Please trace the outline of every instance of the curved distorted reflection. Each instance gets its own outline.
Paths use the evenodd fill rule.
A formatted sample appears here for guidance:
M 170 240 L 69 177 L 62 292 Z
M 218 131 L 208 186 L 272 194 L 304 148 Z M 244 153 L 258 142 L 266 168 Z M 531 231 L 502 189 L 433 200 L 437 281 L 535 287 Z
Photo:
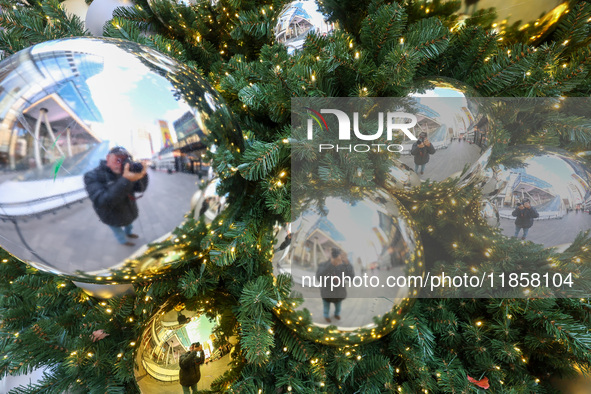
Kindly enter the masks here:
M 519 146 L 507 153 L 505 165 L 501 165 L 499 176 L 505 185 L 492 200 L 498 209 L 501 219 L 501 229 L 505 235 L 517 237 L 550 247 L 572 242 L 581 231 L 591 230 L 591 171 L 584 162 L 569 152 L 555 148 L 541 148 L 534 146 Z
M 138 385 L 142 393 L 183 393 L 183 386 L 187 389 L 196 385 L 197 390 L 206 390 L 210 389 L 214 380 L 224 374 L 230 367 L 232 343 L 219 330 L 219 317 L 213 319 L 205 315 L 202 311 L 192 310 L 186 307 L 179 297 L 173 297 L 149 320 L 142 334 L 135 359 L 135 374 Z
M 287 48 L 289 55 L 297 50 L 302 49 L 307 35 L 312 32 L 318 35 L 326 35 L 331 33 L 335 28 L 334 23 L 328 22 L 326 17 L 320 12 L 315 1 L 311 0 L 301 0 L 299 1 L 294 1 L 285 6 L 278 18 L 278 21 L 274 29 L 274 32 L 277 42 L 284 44 Z
M 157 273 L 165 265 L 158 261 L 156 270 L 146 266 L 157 255 L 175 256 L 175 250 L 163 250 L 146 244 L 165 240 L 183 220 L 200 180 L 212 177 L 210 163 L 205 159 L 209 141 L 222 139 L 237 150 L 242 146 L 242 138 L 221 98 L 199 75 L 173 60 L 149 48 L 123 40 L 80 37 L 42 43 L 17 53 L 2 62 L 3 73 L 0 78 L 0 207 L 0 245 L 15 256 L 40 269 L 82 281 L 105 283 L 129 282 L 141 275 Z
M 483 113 L 482 103 L 476 98 L 476 93 L 462 83 L 447 79 L 424 80 L 425 88 L 414 92 L 408 96 L 414 100 L 414 109 L 412 113 L 416 116 L 417 122 L 410 130 L 417 140 L 415 141 L 406 136 L 401 144 L 403 148 L 399 160 L 411 168 L 423 179 L 429 179 L 433 181 L 443 181 L 449 178 L 457 177 L 465 168 L 473 165 L 483 154 L 488 144 L 488 119 Z M 466 179 L 464 183 L 468 183 L 470 179 Z
M 280 305 L 275 311 L 284 323 L 304 337 L 329 344 L 341 345 L 358 343 L 378 338 L 388 333 L 411 304 L 410 297 L 416 295 L 416 290 L 401 282 L 386 287 L 388 277 L 422 276 L 424 271 L 421 245 L 409 215 L 401 205 L 384 191 L 367 192 L 363 200 L 352 203 L 336 197 L 326 198 L 321 212 L 307 210 L 298 215 L 295 221 L 278 232 L 278 241 L 273 262 L 275 275 L 288 274 L 292 277 L 294 296 L 300 299 L 291 305 Z
M 389 190 L 409 190 L 420 185 L 421 181 L 417 173 L 410 169 L 410 167 L 397 160 L 391 159 L 391 165 L 389 168 L 387 177 L 384 186 Z
M 226 196 L 220 196 L 217 192 L 217 188 L 220 182 L 220 178 L 215 178 L 206 184 L 205 188 L 196 192 L 192 198 L 192 210 L 194 210 L 194 218 L 197 219 L 203 217 L 206 223 L 210 223 L 214 220 L 216 216 L 222 212 L 226 205 Z
M 500 225 L 500 216 L 497 207 L 490 200 L 485 199 L 481 202 L 480 215 L 486 222 L 490 226 L 496 228 Z

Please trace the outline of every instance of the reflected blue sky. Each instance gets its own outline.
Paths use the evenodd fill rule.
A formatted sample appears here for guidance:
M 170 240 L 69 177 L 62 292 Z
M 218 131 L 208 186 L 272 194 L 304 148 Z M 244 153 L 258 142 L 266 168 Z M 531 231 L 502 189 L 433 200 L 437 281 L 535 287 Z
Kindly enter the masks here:
M 574 172 L 571 166 L 565 162 L 562 158 L 552 155 L 547 156 L 536 156 L 528 160 L 526 168 L 525 167 L 527 174 L 534 176 L 553 185 L 553 189 L 559 194 L 566 197 L 569 193 L 568 186 L 570 183 L 582 191 L 582 186 L 572 176 Z
M 156 153 L 164 147 L 162 132 L 158 124 L 159 119 L 166 121 L 171 132 L 173 142 L 177 142 L 173 122 L 189 111 L 192 112 L 190 106 L 182 99 L 178 101 L 173 97 L 174 88 L 168 80 L 149 68 L 138 56 L 127 49 L 99 41 L 77 40 L 42 43 L 32 48 L 32 55 L 50 52 L 77 52 L 90 55 L 81 57 L 76 65 L 87 85 L 92 102 L 89 108 L 98 110 L 98 116 L 86 115 L 85 119 L 95 134 L 102 136 L 103 140 L 109 140 L 112 145 L 122 145 L 128 147 L 136 158 L 152 158 L 152 147 Z M 98 73 L 83 73 L 86 67 L 85 63 L 93 60 L 97 54 L 103 59 L 102 70 Z M 81 100 L 85 98 L 74 95 L 68 95 L 68 102 L 73 105 L 72 100 Z M 142 138 L 146 141 L 137 141 Z

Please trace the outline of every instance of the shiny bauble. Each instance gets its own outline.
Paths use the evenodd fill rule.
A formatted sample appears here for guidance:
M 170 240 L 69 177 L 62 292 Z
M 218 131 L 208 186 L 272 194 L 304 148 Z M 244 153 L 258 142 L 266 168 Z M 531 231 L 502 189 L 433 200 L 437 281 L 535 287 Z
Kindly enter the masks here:
M 505 236 L 515 236 L 516 225 L 521 226 L 520 218 L 525 215 L 529 218 L 533 216 L 520 210 L 527 201 L 540 217 L 535 218 L 525 238 L 530 241 L 550 247 L 573 242 L 579 233 L 591 229 L 591 171 L 585 162 L 566 150 L 528 145 L 530 146 L 517 146 L 507 150 L 499 162 L 500 178 L 505 182 L 505 186 L 494 198 L 493 203 L 498 207 L 501 218 L 501 227 Z M 517 235 L 523 238 L 523 231 Z
M 203 357 L 204 362 L 198 366 L 201 376 L 198 385 L 199 390 L 210 390 L 212 382 L 230 369 L 231 358 L 230 353 L 232 345 L 236 343 L 235 337 L 229 338 L 221 336 L 219 330 L 220 316 L 215 316 L 211 313 L 185 305 L 185 300 L 179 296 L 173 296 L 165 302 L 161 308 L 149 319 L 143 330 L 135 356 L 135 366 L 134 371 L 140 391 L 145 394 L 168 392 L 173 388 L 178 391 L 183 391 L 179 381 L 180 367 L 179 361 L 187 356 L 191 358 Z M 191 355 L 191 345 L 198 342 L 202 347 Z
M 389 169 L 385 184 L 385 188 L 389 190 L 409 190 L 421 185 L 421 180 L 418 174 L 405 164 L 397 160 L 391 158 L 391 165 Z
M 483 105 L 475 90 L 460 82 L 450 79 L 438 78 L 419 81 L 418 85 L 408 96 L 412 102 L 410 112 L 417 116 L 417 123 L 410 130 L 417 140 L 413 140 L 405 135 L 401 144 L 403 148 L 399 160 L 414 170 L 422 179 L 440 182 L 457 177 L 467 169 L 469 175 L 463 176 L 460 186 L 468 185 L 478 172 L 471 168 L 482 156 L 486 148 L 486 137 L 488 126 Z
M 302 1 L 293 1 L 285 6 L 279 15 L 274 31 L 276 41 L 286 46 L 288 53 L 291 54 L 298 50 L 302 49 L 305 41 L 308 34 L 313 33 L 320 35 L 324 35 L 331 34 L 335 28 L 334 23 L 327 21 L 327 16 L 322 14 L 314 0 L 304 0 Z
M 113 18 L 113 13 L 117 7 L 133 7 L 135 3 L 131 0 L 94 0 L 90 5 L 87 10 L 85 22 L 87 30 L 93 35 L 99 37 L 103 35 L 104 24 Z
M 77 287 L 82 289 L 85 293 L 92 297 L 103 299 L 110 299 L 116 297 L 120 297 L 126 295 L 131 295 L 135 294 L 134 289 L 132 284 L 105 284 L 105 285 L 89 283 L 80 282 L 72 281 Z
M 338 346 L 350 345 L 368 342 L 377 339 L 390 332 L 412 304 L 413 299 L 418 293 L 417 288 L 403 285 L 388 287 L 386 283 L 388 276 L 423 276 L 425 272 L 422 247 L 412 218 L 402 205 L 383 189 L 364 192 L 362 198 L 341 197 L 330 196 L 325 198 L 320 207 L 297 207 L 291 211 L 296 219 L 291 223 L 291 238 L 287 256 L 274 261 L 273 271 L 277 279 L 284 273 L 292 278 L 294 296 L 301 295 L 303 302 L 280 302 L 274 310 L 285 325 L 307 339 Z M 352 279 L 352 286 L 346 288 L 333 286 L 324 279 L 325 275 Z M 324 315 L 324 307 L 328 307 L 328 316 Z M 322 278 L 319 282 L 316 273 Z
M 221 196 L 216 192 L 220 182 L 220 178 L 214 178 L 206 184 L 204 188 L 196 192 L 192 198 L 194 202 L 194 207 L 191 207 L 194 211 L 193 215 L 195 219 L 203 218 L 208 225 L 225 209 L 227 195 Z
M 275 224 L 273 232 L 276 242 L 273 248 L 273 256 L 272 260 L 273 266 L 278 268 L 282 265 L 289 264 L 288 260 L 290 255 L 292 234 L 291 231 L 291 222 L 284 225 Z
M 496 167 L 491 168 L 487 166 L 481 175 L 482 175 L 480 186 L 479 186 L 482 193 L 484 197 L 493 197 L 497 195 L 506 185 L 506 181 L 500 180 L 500 170 Z
M 485 13 L 485 18 L 490 12 L 490 8 L 494 8 L 494 12 L 496 16 L 492 25 L 492 30 L 502 35 L 514 29 L 527 35 L 526 39 L 528 43 L 536 43 L 548 33 L 554 29 L 561 18 L 569 12 L 571 8 L 568 1 L 543 0 L 539 1 L 530 0 L 526 1 L 515 1 L 502 3 L 492 0 L 464 0 L 461 8 L 457 13 L 461 15 L 458 24 L 454 29 L 462 26 L 465 22 L 464 16 L 471 16 L 480 11 Z M 424 4 L 428 7 L 428 1 Z
M 505 186 L 507 182 L 500 179 L 500 171 L 498 167 L 491 165 L 490 160 L 493 148 L 491 145 L 483 154 L 471 168 L 463 176 L 459 183 L 460 187 L 471 184 L 481 192 L 484 198 L 490 198 L 496 196 Z
M 81 21 L 85 21 L 87 13 L 89 7 L 85 0 L 67 0 L 60 4 L 62 8 L 69 16 L 76 15 Z
M 158 245 L 144 246 L 150 243 L 163 242 L 184 219 L 189 210 L 191 197 L 198 189 L 199 178 L 209 174 L 209 164 L 203 158 L 212 138 L 225 139 L 228 146 L 241 146 L 241 132 L 235 132 L 231 116 L 222 99 L 199 75 L 165 55 L 136 43 L 115 39 L 79 37 L 40 43 L 2 61 L 0 112 L 6 115 L 0 120 L 0 140 L 5 144 L 0 153 L 0 245 L 13 255 L 36 268 L 78 281 L 100 284 L 126 284 L 140 277 L 157 275 L 177 251 L 166 250 L 164 259 Z M 142 163 L 147 176 L 133 182 L 116 175 L 131 162 Z M 124 229 L 130 222 L 133 228 Z
M 567 244 L 562 244 L 554 246 L 553 247 L 556 253 L 563 253 L 573 244 L 571 243 L 565 243 Z
M 50 367 L 46 366 L 41 366 L 37 368 L 32 370 L 28 370 L 27 369 L 28 373 L 21 373 L 13 375 L 9 373 L 0 381 L 0 390 L 5 393 L 15 390 L 22 389 L 24 383 L 26 384 L 35 385 L 41 382 L 48 373 L 50 373 Z M 8 372 L 17 371 L 20 366 L 17 365 L 7 370 Z
M 481 203 L 480 211 L 480 215 L 486 222 L 490 226 L 494 228 L 498 228 L 500 224 L 500 218 L 499 213 L 497 207 L 493 203 L 488 200 L 484 199 Z

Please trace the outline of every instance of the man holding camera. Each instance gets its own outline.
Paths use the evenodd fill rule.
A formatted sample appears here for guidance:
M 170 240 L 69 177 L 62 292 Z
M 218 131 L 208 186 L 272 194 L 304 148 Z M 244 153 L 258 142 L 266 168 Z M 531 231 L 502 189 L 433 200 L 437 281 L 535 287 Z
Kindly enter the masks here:
M 420 167 L 420 175 L 424 174 L 425 165 L 429 162 L 430 155 L 435 153 L 435 149 L 429 140 L 426 132 L 420 132 L 418 139 L 413 145 L 410 153 L 414 156 L 415 170 L 416 173 L 419 173 L 419 165 Z
M 205 360 L 203 349 L 199 342 L 195 342 L 190 347 L 188 352 L 180 356 L 179 361 L 180 370 L 179 377 L 179 381 L 183 389 L 183 394 L 190 394 L 191 390 L 193 394 L 197 393 L 197 384 L 199 381 L 201 376 L 200 371 L 200 364 L 203 364 Z
M 516 217 L 515 224 L 515 232 L 514 237 L 518 237 L 520 230 L 523 230 L 523 235 L 521 239 L 524 240 L 526 239 L 529 229 L 533 226 L 534 219 L 539 217 L 539 214 L 535 208 L 531 207 L 530 200 L 526 198 L 523 200 L 523 204 L 517 202 L 517 206 L 512 213 L 512 216 Z
M 109 226 L 120 244 L 128 246 L 135 246 L 126 238 L 138 238 L 138 235 L 132 233 L 132 222 L 138 217 L 138 209 L 134 193 L 145 191 L 148 185 L 147 168 L 139 163 L 131 161 L 131 155 L 122 147 L 118 146 L 111 149 L 107 155 L 105 160 L 101 160 L 98 167 L 88 172 L 84 176 L 85 187 L 96 213 L 101 221 Z

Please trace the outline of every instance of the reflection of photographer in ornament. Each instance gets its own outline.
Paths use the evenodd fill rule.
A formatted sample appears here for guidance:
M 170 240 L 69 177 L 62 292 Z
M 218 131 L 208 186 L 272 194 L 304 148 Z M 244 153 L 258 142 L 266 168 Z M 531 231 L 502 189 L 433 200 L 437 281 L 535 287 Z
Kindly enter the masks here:
M 425 165 L 429 162 L 430 155 L 435 153 L 435 149 L 429 140 L 426 132 L 420 132 L 418 139 L 412 146 L 410 154 L 414 156 L 415 170 L 416 173 L 419 173 L 419 165 L 420 167 L 420 174 L 422 175 L 425 169 Z
M 278 249 L 279 250 L 283 250 L 287 248 L 290 244 L 291 243 L 292 235 L 291 233 L 288 233 L 285 238 L 283 242 L 280 245 Z
M 88 172 L 84 176 L 85 187 L 96 213 L 101 221 L 109 226 L 120 244 L 133 247 L 134 243 L 128 241 L 127 238 L 138 238 L 138 235 L 132 233 L 132 223 L 138 216 L 138 209 L 134 193 L 144 192 L 148 186 L 147 168 L 140 163 L 131 161 L 131 155 L 122 147 L 114 147 L 109 152 L 105 160 L 101 160 L 98 167 Z
M 523 235 L 521 239 L 524 240 L 526 239 L 529 229 L 533 226 L 534 219 L 539 217 L 539 213 L 537 212 L 535 208 L 531 207 L 530 200 L 528 199 L 524 199 L 522 204 L 518 202 L 516 209 L 512 212 L 512 216 L 516 217 L 515 224 L 515 232 L 514 237 L 518 237 L 520 230 L 523 229 Z
M 316 278 L 324 284 L 321 288 L 321 295 L 323 302 L 323 310 L 325 321 L 331 323 L 330 314 L 330 304 L 334 302 L 335 306 L 334 318 L 340 320 L 341 305 L 343 300 L 347 297 L 347 293 L 344 278 L 348 277 L 352 281 L 354 274 L 354 268 L 349 262 L 345 253 L 336 248 L 332 248 L 330 260 L 320 264 L 316 273 Z M 337 281 L 332 278 L 338 278 L 338 286 L 335 285 Z
M 200 369 L 200 364 L 203 364 L 205 360 L 203 349 L 199 342 L 195 342 L 190 347 L 188 352 L 180 356 L 179 361 L 180 370 L 179 377 L 179 381 L 183 389 L 183 394 L 197 393 L 197 384 L 201 378 Z
M 203 202 L 199 212 L 199 216 L 200 216 L 204 215 L 207 210 L 208 208 L 209 210 L 210 197 L 207 197 Z

